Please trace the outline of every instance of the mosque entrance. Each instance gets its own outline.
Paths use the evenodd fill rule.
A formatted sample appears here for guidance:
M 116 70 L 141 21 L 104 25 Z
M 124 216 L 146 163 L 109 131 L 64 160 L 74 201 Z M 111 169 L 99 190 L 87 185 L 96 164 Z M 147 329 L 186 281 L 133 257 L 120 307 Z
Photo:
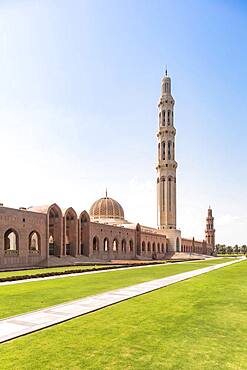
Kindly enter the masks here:
M 76 256 L 77 254 L 77 240 L 78 242 L 77 233 L 78 232 L 77 225 L 77 215 L 74 209 L 72 208 L 68 208 L 70 209 L 67 209 L 64 215 L 64 253 L 65 255 L 69 255 Z
M 80 216 L 79 227 L 79 236 L 80 254 L 83 255 L 89 256 L 89 234 L 90 218 L 87 212 L 85 211 L 83 211 Z
M 179 238 L 177 238 L 176 241 L 176 252 L 179 252 L 180 251 L 180 247 Z
M 49 255 L 61 256 L 62 232 L 62 213 L 59 207 L 55 204 L 49 208 L 48 213 L 48 217 L 49 227 L 48 231 L 49 239 Z

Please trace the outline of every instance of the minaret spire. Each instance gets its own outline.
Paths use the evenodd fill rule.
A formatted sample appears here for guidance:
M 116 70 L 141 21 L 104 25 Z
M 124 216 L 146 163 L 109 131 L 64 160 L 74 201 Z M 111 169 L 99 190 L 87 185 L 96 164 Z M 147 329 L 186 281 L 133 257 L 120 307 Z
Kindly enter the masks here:
M 215 236 L 214 219 L 210 205 L 208 211 L 208 212 L 206 220 L 206 225 L 205 236 L 207 245 L 210 247 L 212 252 L 214 251 L 215 245 Z
M 165 74 L 162 80 L 162 91 L 158 106 L 159 114 L 159 126 L 157 135 L 158 139 L 158 163 L 156 168 L 157 170 L 157 194 L 158 216 L 158 227 L 163 230 L 169 240 L 169 251 L 179 251 L 181 243 L 181 235 L 180 231 L 176 229 L 176 175 L 177 163 L 175 159 L 175 140 L 176 130 L 174 126 L 174 114 L 173 114 L 175 102 L 171 93 L 171 79 L 168 75 L 166 65 Z
M 106 193 L 106 198 L 108 198 L 108 191 L 106 187 L 106 191 L 105 195 Z
M 158 180 L 157 178 L 158 186 L 158 200 L 159 204 L 158 206 L 159 218 L 158 222 L 161 229 L 176 229 L 176 173 L 177 163 L 175 160 L 175 137 L 176 131 L 174 127 L 173 114 L 174 106 L 175 102 L 171 94 L 171 79 L 167 75 L 167 66 L 166 69 L 166 74 L 162 80 L 162 94 L 158 105 L 159 111 L 159 121 L 158 144 L 158 164 L 157 168 Z

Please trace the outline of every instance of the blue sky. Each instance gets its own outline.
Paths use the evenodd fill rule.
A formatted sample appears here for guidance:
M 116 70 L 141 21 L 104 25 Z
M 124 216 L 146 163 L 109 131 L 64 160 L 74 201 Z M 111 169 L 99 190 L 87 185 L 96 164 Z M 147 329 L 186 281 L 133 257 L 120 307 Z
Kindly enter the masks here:
M 0 5 L 0 143 L 1 168 L 0 199 L 5 205 L 17 207 L 56 202 L 63 207 L 72 206 L 78 210 L 89 209 L 92 202 L 103 195 L 107 186 L 109 194 L 123 205 L 127 219 L 152 226 L 156 226 L 156 196 L 155 179 L 157 115 L 157 106 L 165 64 L 172 79 L 173 95 L 176 101 L 175 112 L 175 124 L 177 129 L 178 193 L 178 225 L 184 236 L 203 238 L 208 204 L 212 206 L 216 220 L 217 242 L 246 244 L 247 214 L 246 123 L 247 91 L 247 7 L 245 1 L 142 1 L 16 0 L 1 0 Z

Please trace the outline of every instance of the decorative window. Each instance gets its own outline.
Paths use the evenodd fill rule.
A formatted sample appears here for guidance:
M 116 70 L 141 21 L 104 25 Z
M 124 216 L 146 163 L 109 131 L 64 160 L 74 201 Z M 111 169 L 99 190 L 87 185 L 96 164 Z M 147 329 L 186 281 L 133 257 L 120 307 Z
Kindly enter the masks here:
M 152 251 L 155 252 L 156 252 L 156 248 L 155 241 L 152 246 Z
M 99 249 L 99 241 L 97 237 L 95 236 L 93 239 L 93 251 L 98 251 Z
M 126 241 L 124 238 L 122 241 L 122 252 L 126 253 Z
M 164 109 L 163 114 L 163 120 L 162 123 L 164 127 L 165 125 L 166 121 L 165 123 L 166 117 L 166 112 Z
M 30 233 L 29 238 L 29 250 L 34 252 L 36 251 L 37 253 L 40 249 L 40 238 L 39 234 L 35 231 L 34 231 Z
M 19 246 L 19 239 L 18 234 L 14 229 L 10 229 L 6 231 L 4 235 L 4 249 L 6 254 L 18 254 Z
M 171 141 L 169 141 L 168 144 L 168 160 L 171 160 Z
M 105 237 L 103 244 L 104 253 L 105 251 L 106 253 L 109 249 L 109 240 L 106 238 Z
M 162 160 L 165 160 L 165 142 L 162 142 Z
M 168 181 L 168 201 L 169 211 L 171 211 L 171 184 L 172 178 L 169 178 Z
M 118 249 L 118 243 L 117 239 L 115 239 L 113 240 L 113 244 L 112 248 L 115 253 Z
M 146 246 L 144 240 L 142 243 L 142 252 L 145 252 Z

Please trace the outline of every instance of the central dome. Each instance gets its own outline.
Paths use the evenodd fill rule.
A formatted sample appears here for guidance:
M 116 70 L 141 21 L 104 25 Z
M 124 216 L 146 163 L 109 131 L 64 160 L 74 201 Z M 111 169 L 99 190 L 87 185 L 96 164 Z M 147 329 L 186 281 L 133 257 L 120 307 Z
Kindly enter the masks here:
M 106 196 L 106 197 L 100 199 L 93 203 L 93 204 L 90 209 L 89 213 L 92 220 L 107 219 L 111 219 L 124 220 L 124 211 L 121 205 L 115 200 Z

